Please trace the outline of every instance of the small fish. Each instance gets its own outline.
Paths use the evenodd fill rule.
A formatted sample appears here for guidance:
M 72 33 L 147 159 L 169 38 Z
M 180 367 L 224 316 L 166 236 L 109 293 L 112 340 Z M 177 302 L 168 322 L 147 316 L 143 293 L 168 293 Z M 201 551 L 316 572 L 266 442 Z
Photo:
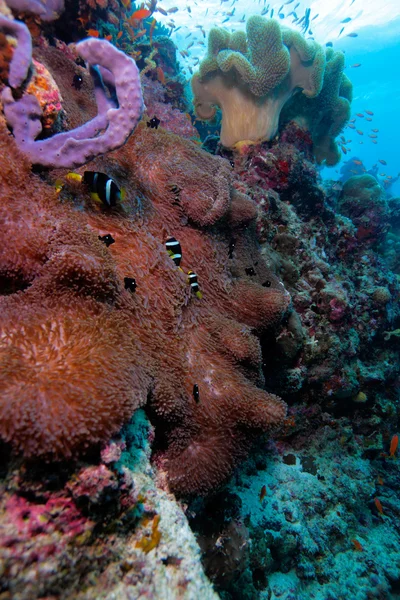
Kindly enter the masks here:
M 357 68 L 361 66 L 361 63 L 356 63 L 352 65 L 351 64 L 351 68 Z
M 196 403 L 199 403 L 200 399 L 199 388 L 198 384 L 194 384 L 193 389 L 193 397 Z
M 134 293 L 137 287 L 136 281 L 135 278 L 125 277 L 124 280 L 124 288 L 129 291 L 133 293 Z
M 375 134 L 369 134 L 369 137 L 373 139 L 376 139 L 378 136 Z M 387 163 L 383 163 L 381 164 L 385 164 Z
M 353 163 L 357 165 L 361 165 L 363 164 L 362 161 L 361 161 L 357 159 L 353 159 Z
M 370 117 L 366 117 L 365 120 L 369 122 L 373 121 L 372 120 L 372 118 Z
M 161 121 L 155 115 L 153 118 L 148 121 L 147 122 L 147 127 L 149 128 L 158 129 L 158 127 Z
M 382 486 L 383 484 L 384 486 L 384 481 L 382 477 L 379 474 L 377 478 L 377 483 Z
M 106 234 L 102 236 L 100 236 L 99 234 L 98 239 L 104 243 L 105 243 L 106 247 L 108 247 L 114 243 L 115 243 L 115 241 L 111 234 Z
M 168 15 L 169 14 L 173 14 L 177 12 L 178 12 L 179 8 L 177 7 L 173 7 L 167 10 Z
M 89 35 L 87 36 L 98 38 L 100 37 L 100 34 L 98 30 L 94 29 L 89 29 L 85 32 Z
M 347 126 L 352 129 L 355 129 L 355 125 L 351 123 L 350 122 Z
M 180 244 L 174 237 L 169 237 L 171 238 L 168 238 L 165 245 L 168 253 L 171 258 L 175 264 L 175 265 L 179 267 L 181 262 L 182 256 L 182 252 Z
M 153 19 L 150 26 L 149 35 L 150 45 L 152 45 L 153 41 L 153 36 L 154 30 L 157 24 L 157 22 L 155 18 L 153 18 Z
M 273 8 L 271 11 L 271 13 L 270 17 L 273 18 L 274 10 Z
M 370 116 L 372 116 L 375 114 L 371 111 L 367 110 L 365 110 L 365 113 Z
M 350 32 L 352 33 L 347 34 L 347 37 L 355 38 L 358 37 L 358 34 L 354 32 Z
M 374 499 L 374 501 L 375 505 L 378 511 L 381 515 L 384 515 L 383 509 L 382 505 L 380 501 L 376 496 Z
M 360 542 L 356 539 L 353 539 L 351 540 L 354 546 L 354 549 L 357 551 L 363 551 L 363 548 Z
M 356 130 L 356 131 L 359 135 L 363 135 L 363 132 L 360 130 Z
M 92 194 L 92 198 L 96 201 L 100 201 L 108 208 L 116 206 L 118 202 L 124 199 L 125 195 L 125 191 L 119 189 L 115 182 L 107 175 L 101 172 L 85 171 L 82 179 L 83 183 L 87 185 Z
M 82 86 L 83 82 L 83 80 L 82 76 L 76 73 L 73 78 L 72 85 L 75 89 L 80 90 Z
M 226 17 L 222 22 L 222 24 L 227 22 L 228 20 L 229 22 L 230 17 Z
M 123 33 L 124 32 L 120 31 L 119 32 L 116 37 L 117 37 L 117 41 L 118 40 L 122 37 Z
M 339 23 L 343 24 L 348 23 L 352 20 L 349 16 L 348 18 L 346 18 Z
M 167 16 L 168 14 L 166 10 L 159 6 L 158 5 L 156 10 L 162 14 L 163 16 Z
M 129 22 L 131 22 L 135 20 L 140 21 L 147 18 L 152 14 L 150 10 L 146 9 L 142 9 L 136 10 L 129 18 Z
M 165 86 L 166 84 L 166 78 L 164 72 L 160 66 L 158 66 L 156 70 L 157 78 L 160 83 Z
M 397 434 L 392 437 L 390 447 L 390 457 L 394 457 L 395 453 L 397 449 L 399 440 L 399 436 Z
M 380 173 L 379 175 L 382 177 L 386 177 L 386 173 Z
M 362 118 L 364 118 L 364 115 L 361 113 L 356 113 L 356 116 Z
M 259 493 L 259 498 L 261 504 L 262 502 L 265 497 L 267 492 L 266 485 L 263 485 Z
M 346 28 L 344 27 L 343 26 L 339 33 L 338 37 L 340 37 L 340 36 L 344 30 Z
M 196 296 L 196 297 L 200 299 L 203 297 L 198 284 L 197 274 L 192 271 L 188 271 L 188 283 L 190 284 L 191 288 L 191 289 Z
M 386 166 L 387 164 L 387 162 L 386 161 L 382 159 L 378 159 L 378 162 L 382 163 L 381 164 Z
M 342 152 L 343 152 L 346 156 L 347 152 L 346 146 L 345 148 L 342 144 L 341 147 Z

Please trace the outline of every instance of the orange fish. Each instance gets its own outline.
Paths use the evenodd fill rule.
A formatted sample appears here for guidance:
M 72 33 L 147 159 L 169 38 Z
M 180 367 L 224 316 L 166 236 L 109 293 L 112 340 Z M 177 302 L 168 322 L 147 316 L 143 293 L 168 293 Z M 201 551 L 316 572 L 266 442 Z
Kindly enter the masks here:
M 111 41 L 112 39 L 112 35 L 110 34 L 111 35 L 106 35 L 104 39 L 108 41 Z
M 150 45 L 152 45 L 153 39 L 153 33 L 156 26 L 157 22 L 155 18 L 153 18 L 153 19 L 150 26 L 149 35 Z
M 383 509 L 382 505 L 380 501 L 376 496 L 374 499 L 374 501 L 375 505 L 378 511 L 381 515 L 384 515 Z
M 119 32 L 116 37 L 117 37 L 117 41 L 118 40 L 122 37 L 123 33 L 124 32 L 120 31 Z
M 129 21 L 137 20 L 139 21 L 148 18 L 152 14 L 150 10 L 142 8 L 136 11 L 129 17 Z
M 377 482 L 379 485 L 383 485 L 384 484 L 384 480 L 383 479 L 379 474 L 377 478 Z
M 396 451 L 398 446 L 399 438 L 397 434 L 392 437 L 390 447 L 390 457 L 394 457 Z
M 161 67 L 157 67 L 156 74 L 157 72 L 157 78 L 160 82 L 162 85 L 166 85 L 166 80 L 165 75 Z
M 363 548 L 360 542 L 356 539 L 353 539 L 351 540 L 354 546 L 354 549 L 357 551 L 363 551 Z
M 144 29 L 142 30 L 141 30 L 131 39 L 134 40 L 138 39 L 144 36 L 145 34 L 146 36 L 146 30 Z
M 85 32 L 91 37 L 94 37 L 99 38 L 100 35 L 98 30 L 93 29 L 89 29 Z
M 259 498 L 260 502 L 262 502 L 266 495 L 267 490 L 266 489 L 266 485 L 263 485 L 261 489 L 259 494 Z

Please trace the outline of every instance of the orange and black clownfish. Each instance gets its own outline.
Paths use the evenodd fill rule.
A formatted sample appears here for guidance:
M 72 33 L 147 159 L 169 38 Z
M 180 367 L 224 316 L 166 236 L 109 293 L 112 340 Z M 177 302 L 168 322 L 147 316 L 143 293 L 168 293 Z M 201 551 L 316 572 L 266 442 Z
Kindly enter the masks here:
M 165 245 L 168 253 L 171 258 L 175 264 L 175 265 L 179 267 L 181 262 L 182 256 L 182 252 L 180 243 L 173 237 L 169 237 L 171 238 L 168 238 Z
M 188 271 L 188 283 L 189 283 L 194 294 L 200 299 L 202 298 L 202 293 L 200 290 L 198 283 L 197 274 L 192 271 Z
M 124 200 L 126 194 L 124 189 L 120 189 L 114 181 L 105 173 L 90 171 L 85 171 L 83 176 L 77 173 L 71 172 L 66 177 L 71 180 L 82 182 L 90 189 L 91 195 L 93 200 L 104 205 L 105 207 L 110 208 L 117 206 L 119 202 Z

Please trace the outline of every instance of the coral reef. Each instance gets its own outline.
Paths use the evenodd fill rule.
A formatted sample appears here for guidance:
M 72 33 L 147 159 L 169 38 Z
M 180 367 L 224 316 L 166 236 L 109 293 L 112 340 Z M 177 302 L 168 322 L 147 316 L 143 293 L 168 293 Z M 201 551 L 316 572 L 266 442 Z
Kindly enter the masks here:
M 74 471 L 64 466 L 25 469 L 17 462 L 11 462 L 2 454 L 1 468 L 8 466 L 8 475 L 0 474 L 0 583 L 3 597 L 27 600 L 42 597 L 71 598 L 93 600 L 112 595 L 120 598 L 147 596 L 160 600 L 171 596 L 188 600 L 198 595 L 206 600 L 218 600 L 201 567 L 199 549 L 182 511 L 172 497 L 157 487 L 155 474 L 150 464 L 152 429 L 142 411 L 138 411 L 117 439 L 103 450 L 100 462 L 79 464 Z M 153 541 L 153 548 L 143 548 L 144 540 L 151 539 L 153 523 L 157 523 L 158 536 Z
M 260 350 L 252 331 L 275 330 L 288 307 L 290 298 L 280 283 L 267 269 L 260 266 L 259 278 L 246 278 L 244 265 L 257 259 L 257 247 L 243 228 L 256 214 L 249 199 L 233 189 L 229 165 L 222 158 L 212 157 L 189 142 L 142 125 L 124 147 L 88 168 L 105 171 L 129 191 L 125 215 L 101 213 L 88 209 L 84 190 L 66 182 L 61 194 L 29 173 L 16 152 L 10 156 L 11 172 L 2 172 L 2 237 L 13 250 L 2 253 L 1 274 L 10 291 L 24 290 L 2 298 L 2 324 L 10 332 L 2 344 L 2 437 L 27 455 L 71 456 L 102 440 L 107 440 L 137 406 L 143 405 L 149 395 L 149 406 L 166 440 L 167 447 L 158 452 L 158 461 L 167 468 L 170 485 L 181 493 L 205 492 L 220 483 L 243 455 L 256 432 L 280 423 L 286 410 L 282 401 L 255 386 L 262 383 Z M 172 235 L 178 237 L 184 252 L 182 268 L 196 270 L 205 300 L 200 302 L 192 296 L 184 275 L 165 252 L 165 240 Z M 223 229 L 226 218 L 233 224 L 238 245 L 243 245 L 241 260 L 229 259 L 229 239 Z M 134 276 L 139 287 L 134 295 L 122 288 L 124 277 Z M 97 238 L 110 233 L 116 242 L 107 249 Z M 12 242 L 8 230 L 13 221 L 17 224 L 22 217 L 26 221 L 23 231 L 14 225 Z M 199 382 L 200 402 L 196 405 L 191 390 Z M 9 329 L 17 313 L 22 313 L 17 331 Z M 218 236 L 207 232 L 207 227 L 216 225 L 221 222 Z M 83 204 L 79 213 L 72 206 L 77 194 Z M 38 211 L 29 217 L 32 201 Z M 165 356 L 158 354 L 161 347 L 169 348 Z M 9 202 L 17 187 L 19 191 L 16 200 Z M 138 209 L 138 195 L 143 197 L 143 205 Z M 3 132 L 3 145 L 10 142 Z
M 239 142 L 248 141 L 255 142 L 272 139 L 277 132 L 280 113 L 284 105 L 296 91 L 301 91 L 304 96 L 311 98 L 318 95 L 321 89 L 325 65 L 324 51 L 316 42 L 307 42 L 296 32 L 281 28 L 276 21 L 257 16 L 253 16 L 248 19 L 246 26 L 246 36 L 240 32 L 230 34 L 222 29 L 215 28 L 210 31 L 208 43 L 208 55 L 200 64 L 199 72 L 193 76 L 192 83 L 195 111 L 199 118 L 209 120 L 214 117 L 217 105 L 222 108 L 221 144 L 230 148 Z

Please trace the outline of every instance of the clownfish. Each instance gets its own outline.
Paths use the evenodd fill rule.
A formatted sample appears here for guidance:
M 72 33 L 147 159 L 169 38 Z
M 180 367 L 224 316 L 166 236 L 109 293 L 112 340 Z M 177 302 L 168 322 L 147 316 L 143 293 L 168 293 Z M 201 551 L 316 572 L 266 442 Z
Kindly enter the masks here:
M 189 283 L 194 294 L 195 294 L 200 300 L 203 296 L 199 288 L 197 277 L 197 274 L 192 271 L 188 271 L 187 276 L 188 274 L 188 283 Z
M 91 171 L 85 171 L 83 175 L 72 172 L 67 174 L 66 178 L 72 180 L 85 183 L 91 192 L 92 199 L 100 203 L 100 202 L 108 208 L 114 207 L 121 201 L 125 199 L 126 194 L 124 189 L 120 189 L 110 177 L 104 173 Z
M 166 242 L 166 248 L 169 255 L 175 264 L 175 265 L 179 267 L 181 262 L 182 256 L 182 252 L 180 244 L 174 237 L 170 237 Z

